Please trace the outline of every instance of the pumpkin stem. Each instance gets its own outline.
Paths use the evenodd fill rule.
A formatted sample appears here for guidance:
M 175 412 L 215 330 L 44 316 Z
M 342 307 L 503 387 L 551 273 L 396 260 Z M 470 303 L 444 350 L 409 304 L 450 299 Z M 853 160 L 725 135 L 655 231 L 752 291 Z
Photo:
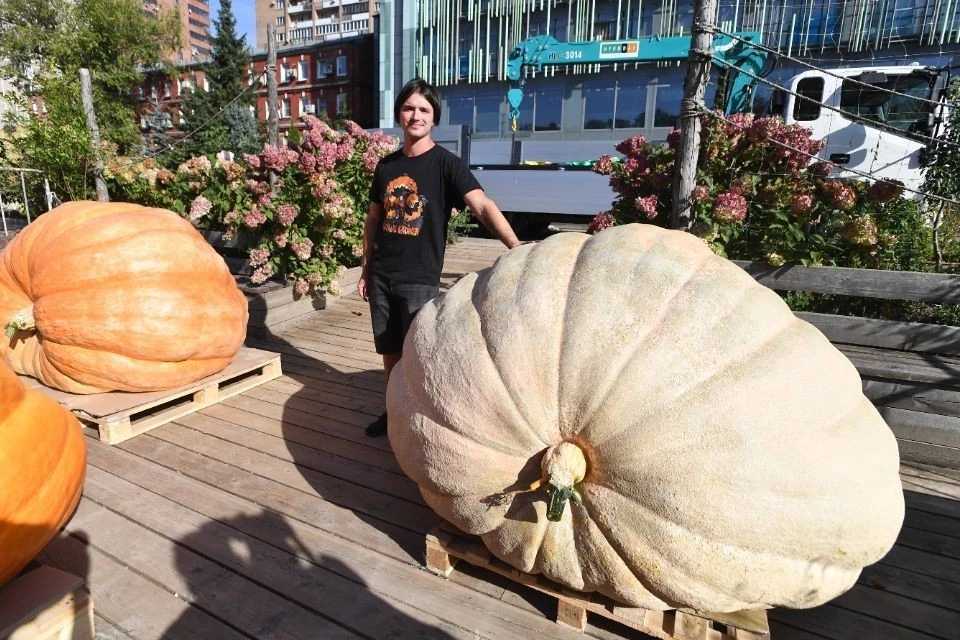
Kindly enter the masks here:
M 36 328 L 35 321 L 33 314 L 33 307 L 31 306 L 16 312 L 5 326 L 5 335 L 9 338 L 13 338 L 16 333 L 20 331 L 31 331 Z
M 549 496 L 547 515 L 549 521 L 559 521 L 562 517 L 567 501 L 572 498 L 578 503 L 581 496 L 575 487 L 582 481 L 586 474 L 587 462 L 582 450 L 574 443 L 565 441 L 548 449 L 541 460 L 541 467 L 545 475 L 549 477 L 549 483 L 546 489 Z

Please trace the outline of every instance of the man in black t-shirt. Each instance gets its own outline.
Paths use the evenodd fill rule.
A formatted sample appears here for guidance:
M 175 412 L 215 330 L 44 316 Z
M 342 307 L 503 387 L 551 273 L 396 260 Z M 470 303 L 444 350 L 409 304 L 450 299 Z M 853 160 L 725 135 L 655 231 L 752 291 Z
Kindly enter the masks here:
M 430 130 L 439 122 L 441 111 L 440 102 L 433 87 L 422 79 L 413 79 L 402 88 L 395 101 L 394 116 L 404 135 L 402 148 L 378 162 L 374 175 L 364 235 L 362 273 L 357 285 L 360 296 L 370 304 L 376 351 L 381 354 L 387 379 L 401 356 L 403 340 L 416 312 L 438 294 L 449 219 L 453 210 L 469 206 L 475 217 L 510 249 L 519 245 L 519 241 L 497 206 L 485 193 L 463 160 L 433 142 Z M 368 436 L 380 436 L 386 433 L 387 417 L 385 412 L 365 429 Z

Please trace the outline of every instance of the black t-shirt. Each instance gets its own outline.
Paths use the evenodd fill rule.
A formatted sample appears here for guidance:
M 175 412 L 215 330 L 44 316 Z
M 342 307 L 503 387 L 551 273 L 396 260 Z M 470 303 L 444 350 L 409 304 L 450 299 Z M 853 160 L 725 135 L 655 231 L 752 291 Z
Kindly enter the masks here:
M 376 237 L 368 268 L 373 273 L 402 283 L 436 285 L 440 282 L 450 211 L 464 207 L 463 195 L 481 187 L 465 162 L 438 144 L 425 153 L 412 157 L 405 156 L 402 149 L 382 159 L 376 167 L 369 199 L 383 208 L 384 218 Z

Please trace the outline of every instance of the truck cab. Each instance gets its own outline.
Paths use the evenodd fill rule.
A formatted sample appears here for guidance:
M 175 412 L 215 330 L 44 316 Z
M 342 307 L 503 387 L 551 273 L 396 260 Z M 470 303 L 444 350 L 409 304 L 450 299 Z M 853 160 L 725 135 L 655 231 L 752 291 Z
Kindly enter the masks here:
M 931 102 L 939 96 L 943 81 L 938 69 L 916 66 L 886 66 L 841 69 L 804 71 L 790 78 L 785 87 L 789 92 L 777 91 L 772 97 L 770 109 L 775 114 L 781 115 L 787 124 L 798 124 L 812 130 L 814 139 L 823 139 L 826 143 L 818 157 L 835 164 L 835 177 L 859 178 L 858 172 L 900 181 L 910 189 L 918 190 L 922 184 L 921 152 L 938 133 L 937 129 L 942 119 Z

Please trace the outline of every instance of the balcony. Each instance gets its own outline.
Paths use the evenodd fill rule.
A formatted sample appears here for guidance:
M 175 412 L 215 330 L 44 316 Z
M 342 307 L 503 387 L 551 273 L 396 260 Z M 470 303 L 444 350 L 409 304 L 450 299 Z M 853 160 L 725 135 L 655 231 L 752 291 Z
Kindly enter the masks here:
M 312 2 L 308 0 L 303 0 L 295 4 L 291 3 L 288 6 L 288 12 L 290 15 L 306 13 L 311 13 L 316 2 Z

